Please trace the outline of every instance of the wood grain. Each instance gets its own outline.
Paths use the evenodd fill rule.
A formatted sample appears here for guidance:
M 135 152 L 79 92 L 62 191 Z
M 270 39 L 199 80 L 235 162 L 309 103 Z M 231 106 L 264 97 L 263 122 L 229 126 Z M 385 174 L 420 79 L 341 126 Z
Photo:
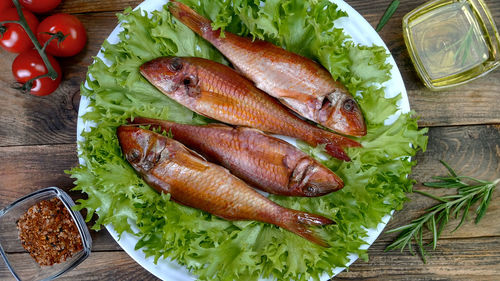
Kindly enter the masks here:
M 500 238 L 496 237 L 483 237 L 485 238 L 461 239 L 445 239 L 441 241 L 436 251 L 432 252 L 427 259 L 427 264 L 423 264 L 418 256 L 413 256 L 406 252 L 402 253 L 398 251 L 384 252 L 386 244 L 380 239 L 369 248 L 370 261 L 366 262 L 359 260 L 349 267 L 349 271 L 345 271 L 338 275 L 334 280 L 406 280 L 410 281 L 419 280 L 460 280 L 464 281 L 473 280 L 497 280 L 500 275 Z
M 56 186 L 68 190 L 73 187 L 72 181 L 63 171 L 77 165 L 76 144 L 69 145 L 54 145 L 28 146 L 0 147 L 0 186 L 0 208 L 2 208 L 14 200 L 30 193 L 44 187 L 51 186 Z
M 65 0 L 57 7 L 56 12 L 73 13 L 107 12 L 112 11 L 120 12 L 129 7 L 135 7 L 143 1 L 141 0 L 111 0 L 107 1 L 97 0 Z
M 56 280 L 65 280 L 69 281 L 80 280 L 98 281 L 103 280 L 109 281 L 116 280 L 159 280 L 139 265 L 123 251 L 119 251 L 117 252 L 94 252 L 82 263 L 79 266 L 65 274 Z M 31 258 L 27 253 L 20 253 L 11 256 L 13 263 L 19 263 L 21 267 L 28 265 Z M 0 261 L 0 280 L 10 281 L 14 279 L 2 261 Z M 29 274 L 34 271 L 24 270 L 25 274 Z
M 370 261 L 366 262 L 359 260 L 352 265 L 349 270 L 339 274 L 334 280 L 451 280 L 498 280 L 500 268 L 496 265 L 500 264 L 500 241 L 498 237 L 483 237 L 485 238 L 461 239 L 446 239 L 442 240 L 437 250 L 428 257 L 428 263 L 423 265 L 418 256 L 413 256 L 407 253 L 391 252 L 383 252 L 386 245 L 383 241 L 376 241 L 369 250 Z M 76 268 L 57 280 L 159 280 L 134 262 L 125 252 L 93 252 L 89 258 Z M 0 261 L 0 280 L 13 280 L 5 266 Z M 14 255 L 13 259 L 22 263 L 31 257 L 22 253 Z

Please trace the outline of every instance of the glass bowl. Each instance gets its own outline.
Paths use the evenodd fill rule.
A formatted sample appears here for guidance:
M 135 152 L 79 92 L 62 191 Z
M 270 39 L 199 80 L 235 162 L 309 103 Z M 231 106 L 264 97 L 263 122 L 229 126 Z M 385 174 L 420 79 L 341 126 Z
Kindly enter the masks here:
M 491 13 L 483 0 L 434 0 L 423 4 L 403 17 L 403 35 L 411 59 L 420 78 L 430 90 L 440 90 L 460 85 L 485 75 L 500 65 L 500 37 Z
M 70 209 L 75 205 L 69 195 L 62 190 L 56 187 L 48 187 L 32 193 L 19 199 L 0 211 L 0 252 L 7 266 L 13 275 L 17 280 L 52 280 L 69 270 L 75 267 L 89 256 L 92 242 L 89 231 L 81 214 Z M 53 199 L 57 198 L 62 201 L 63 205 L 68 211 L 80 234 L 82 245 L 82 250 L 74 254 L 63 262 L 48 266 L 40 266 L 29 254 L 18 254 L 21 253 L 27 253 L 21 243 L 17 226 L 17 222 L 22 215 L 31 207 L 41 201 Z

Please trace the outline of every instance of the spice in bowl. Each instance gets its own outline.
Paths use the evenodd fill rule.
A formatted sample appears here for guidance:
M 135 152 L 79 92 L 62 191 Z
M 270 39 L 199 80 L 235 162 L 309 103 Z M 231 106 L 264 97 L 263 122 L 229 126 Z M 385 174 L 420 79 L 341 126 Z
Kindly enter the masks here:
M 23 246 L 36 261 L 39 264 L 43 266 L 50 266 L 57 263 L 61 263 L 73 255 L 81 251 L 83 247 L 81 238 L 78 230 L 69 213 L 59 198 L 53 198 L 49 200 L 44 200 L 39 202 L 27 210 L 20 218 L 17 222 L 17 227 L 19 231 L 19 236 Z
M 21 198 L 4 208 L 0 210 L 0 255 L 16 280 L 52 280 L 75 267 L 88 257 L 91 251 L 92 240 L 88 229 L 82 216 L 79 212 L 72 209 L 75 205 L 73 201 L 67 193 L 56 187 L 49 187 L 36 191 Z M 28 255 L 20 255 L 25 249 L 32 257 L 20 258 Z

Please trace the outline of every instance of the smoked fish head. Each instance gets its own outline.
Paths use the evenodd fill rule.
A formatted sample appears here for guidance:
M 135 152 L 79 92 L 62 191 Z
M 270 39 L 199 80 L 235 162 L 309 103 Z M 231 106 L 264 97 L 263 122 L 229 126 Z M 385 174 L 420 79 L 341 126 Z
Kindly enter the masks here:
M 198 79 L 196 66 L 194 66 L 189 63 L 187 58 L 175 57 L 161 57 L 147 62 L 140 66 L 140 71 L 143 76 L 161 91 L 165 94 L 177 100 L 189 101 L 191 99 L 194 101 L 200 94 L 200 88 L 198 83 Z
M 290 176 L 289 187 L 292 191 L 291 192 L 299 195 L 312 197 L 325 195 L 343 188 L 344 184 L 341 178 L 324 166 L 311 158 L 305 157 L 298 161 L 291 175 Z
M 129 125 L 125 125 L 118 127 L 117 132 L 118 139 L 124 155 L 127 160 L 133 167 L 137 171 L 141 174 L 145 174 L 149 171 L 161 160 L 162 154 L 167 147 L 168 138 L 157 138 L 152 134 L 148 134 L 144 133 L 144 130 L 137 126 Z
M 317 111 L 317 119 L 320 124 L 337 132 L 340 132 L 347 135 L 356 136 L 364 136 L 367 132 L 366 124 L 361 110 L 359 106 L 352 96 L 342 87 L 335 90 L 333 93 L 326 95 L 321 106 L 321 109 Z

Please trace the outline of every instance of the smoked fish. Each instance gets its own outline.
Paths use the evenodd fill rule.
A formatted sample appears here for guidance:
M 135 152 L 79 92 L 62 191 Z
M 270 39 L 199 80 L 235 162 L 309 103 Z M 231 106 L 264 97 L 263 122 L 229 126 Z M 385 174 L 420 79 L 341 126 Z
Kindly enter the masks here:
M 228 66 L 207 59 L 192 57 L 161 57 L 145 63 L 140 66 L 140 71 L 145 78 L 166 95 L 195 112 L 204 116 L 215 119 L 228 124 L 242 126 L 252 127 L 266 132 L 288 136 L 300 139 L 312 145 L 325 144 L 325 149 L 330 155 L 346 161 L 351 160 L 342 147 L 352 147 L 361 146 L 358 142 L 337 134 L 323 130 L 301 119 L 288 110 L 275 99 L 255 87 L 252 82 L 241 76 Z
M 117 134 L 122 151 L 127 160 L 149 185 L 159 192 L 168 193 L 175 202 L 205 211 L 219 217 L 229 220 L 254 220 L 276 225 L 303 237 L 321 246 L 328 247 L 327 243 L 308 227 L 334 224 L 332 220 L 321 216 L 285 208 L 276 204 L 253 189 L 244 182 L 230 173 L 227 169 L 206 161 L 198 154 L 188 149 L 179 142 L 148 130 L 142 129 L 137 126 L 123 125 L 117 128 Z
M 297 196 L 312 197 L 321 196 L 341 189 L 344 185 L 342 180 L 332 171 L 302 151 L 285 141 L 268 135 L 259 130 L 245 127 L 238 127 L 234 128 L 223 124 L 211 124 L 200 126 L 183 124 L 150 118 L 135 117 L 131 123 L 152 126 L 149 128 L 159 128 L 172 134 L 172 138 L 180 142 L 189 148 L 199 153 L 209 161 L 220 165 L 226 168 L 232 173 L 252 186 L 273 194 L 288 196 Z
M 320 124 L 325 127 L 346 135 L 359 136 L 366 135 L 366 125 L 361 110 L 352 96 L 340 82 L 334 80 L 329 72 L 319 64 L 310 59 L 288 51 L 271 43 L 261 40 L 253 40 L 247 37 L 242 37 L 224 30 L 224 37 L 220 37 L 220 30 L 212 30 L 211 21 L 203 17 L 182 3 L 171 1 L 169 8 L 172 15 L 217 48 L 233 65 L 238 71 L 255 83 L 257 87 L 280 101 L 301 116 Z

